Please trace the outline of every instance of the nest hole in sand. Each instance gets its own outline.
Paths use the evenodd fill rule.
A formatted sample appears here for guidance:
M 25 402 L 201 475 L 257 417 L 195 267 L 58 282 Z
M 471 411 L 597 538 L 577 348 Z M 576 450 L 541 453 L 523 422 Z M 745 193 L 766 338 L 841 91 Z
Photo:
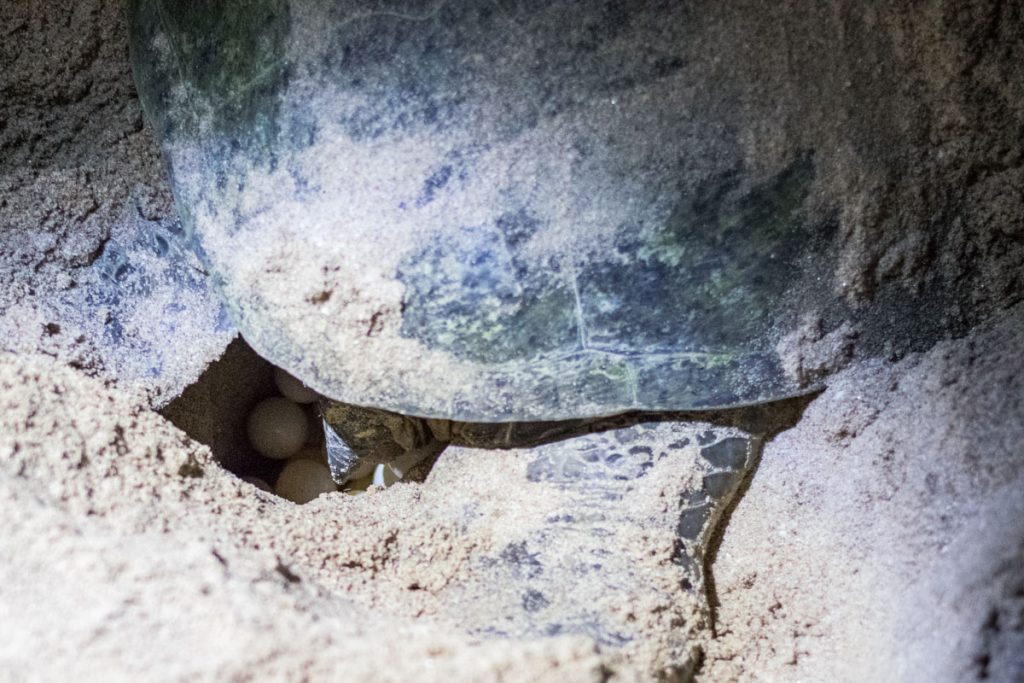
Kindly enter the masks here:
M 200 378 L 161 411 L 162 415 L 195 440 L 208 446 L 219 464 L 232 473 L 260 488 L 301 504 L 308 502 L 322 493 L 339 490 L 359 494 L 372 485 L 390 485 L 397 480 L 383 465 L 339 487 L 330 479 L 320 413 L 316 402 L 318 395 L 258 355 L 241 337 L 233 340 L 220 358 L 209 365 Z M 425 463 L 424 472 L 410 472 L 409 480 L 422 480 L 431 463 Z

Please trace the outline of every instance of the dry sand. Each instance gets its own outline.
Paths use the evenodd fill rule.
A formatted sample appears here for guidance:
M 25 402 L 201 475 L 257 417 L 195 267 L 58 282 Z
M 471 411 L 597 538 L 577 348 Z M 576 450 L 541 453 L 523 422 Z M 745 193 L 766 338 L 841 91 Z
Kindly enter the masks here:
M 174 249 L 172 235 L 177 228 L 168 183 L 158 147 L 144 125 L 127 58 L 127 44 L 121 3 L 63 1 L 31 2 L 17 0 L 0 4 L 0 349 L 49 354 L 95 375 L 145 389 L 154 405 L 166 403 L 197 377 L 208 362 L 219 355 L 234 333 L 210 292 L 203 287 L 194 257 L 160 258 L 158 250 Z
M 474 644 L 450 630 L 383 613 L 390 605 L 405 613 L 417 607 L 407 588 L 415 580 L 428 589 L 433 579 L 456 570 L 460 552 L 433 548 L 411 559 L 395 557 L 398 531 L 416 512 L 413 485 L 358 500 L 339 493 L 301 507 L 262 492 L 218 467 L 208 452 L 142 404 L 144 395 L 126 396 L 47 358 L 6 355 L 0 361 L 0 435 L 0 502 L 7 525 L 0 542 L 0 602 L 4 609 L 1 677 L 12 680 L 147 678 L 160 680 L 335 679 L 396 681 L 469 679 L 558 680 L 559 671 L 579 680 L 600 680 L 601 661 L 591 644 L 567 639 L 511 647 L 501 642 Z M 436 530 L 413 526 L 399 547 L 407 552 L 437 544 Z
M 335 493 L 301 508 L 256 489 L 219 467 L 209 452 L 145 405 L 145 393 L 117 390 L 47 357 L 7 354 L 0 357 L 0 513 L 7 522 L 0 544 L 3 676 L 16 680 L 86 677 L 329 679 L 344 671 L 353 680 L 598 680 L 614 669 L 626 680 L 642 675 L 581 639 L 541 643 L 472 642 L 438 620 L 435 595 L 467 566 L 473 539 L 445 532 L 430 500 L 494 494 L 506 479 L 501 461 L 442 458 L 425 484 L 410 483 L 357 499 Z M 712 569 L 717 589 L 717 639 L 711 640 L 700 680 L 967 680 L 987 672 L 991 680 L 1012 680 L 1020 671 L 1023 518 L 1021 438 L 1024 434 L 1024 381 L 1018 349 L 1024 341 L 1024 307 L 1016 307 L 998 326 L 896 363 L 864 363 L 844 370 L 808 408 L 798 425 L 773 439 L 749 488 L 731 516 Z
M 1024 355 L 1024 307 L 1016 306 L 994 329 L 981 329 L 962 341 L 941 343 L 928 352 L 892 364 L 880 361 L 859 364 L 831 379 L 828 389 L 811 403 L 797 426 L 777 436 L 766 448 L 761 465 L 728 524 L 714 568 L 718 594 L 718 640 L 711 646 L 705 680 L 786 680 L 1015 681 L 1024 677 Z

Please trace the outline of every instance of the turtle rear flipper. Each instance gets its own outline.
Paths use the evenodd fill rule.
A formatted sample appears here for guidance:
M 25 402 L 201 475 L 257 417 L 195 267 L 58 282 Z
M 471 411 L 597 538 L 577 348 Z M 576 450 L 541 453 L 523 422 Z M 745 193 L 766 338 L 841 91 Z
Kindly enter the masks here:
M 460 516 L 466 535 L 485 539 L 484 546 L 471 560 L 473 567 L 453 578 L 441 596 L 450 618 L 480 636 L 522 638 L 582 636 L 657 668 L 687 673 L 699 658 L 699 644 L 709 624 L 704 572 L 705 549 L 714 528 L 756 456 L 761 441 L 740 430 L 693 423 L 649 422 L 599 433 L 587 434 L 534 448 L 500 452 L 448 447 L 430 477 L 446 477 L 459 466 L 500 467 L 506 496 L 488 495 L 487 491 L 453 494 L 452 513 Z M 669 662 L 651 652 L 669 653 Z

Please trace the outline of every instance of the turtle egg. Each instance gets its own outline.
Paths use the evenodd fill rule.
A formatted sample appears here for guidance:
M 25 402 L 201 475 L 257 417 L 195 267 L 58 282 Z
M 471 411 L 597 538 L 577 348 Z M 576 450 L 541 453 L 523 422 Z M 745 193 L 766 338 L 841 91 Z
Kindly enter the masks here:
M 394 471 L 389 464 L 378 464 L 373 473 L 371 483 L 375 486 L 386 488 L 392 486 L 401 479 L 401 475 Z
M 304 404 L 311 403 L 317 400 L 319 396 L 316 392 L 306 386 L 299 380 L 280 368 L 275 368 L 274 375 L 275 384 L 283 396 L 296 403 Z
M 304 504 L 310 502 L 322 493 L 333 492 L 338 490 L 327 466 L 307 459 L 293 459 L 288 462 L 278 477 L 276 485 L 276 493 L 280 496 L 299 504 Z
M 259 402 L 248 416 L 247 431 L 250 442 L 257 451 L 267 457 L 277 459 L 288 458 L 300 450 L 306 442 L 308 423 L 305 413 L 299 406 L 284 398 L 275 397 Z

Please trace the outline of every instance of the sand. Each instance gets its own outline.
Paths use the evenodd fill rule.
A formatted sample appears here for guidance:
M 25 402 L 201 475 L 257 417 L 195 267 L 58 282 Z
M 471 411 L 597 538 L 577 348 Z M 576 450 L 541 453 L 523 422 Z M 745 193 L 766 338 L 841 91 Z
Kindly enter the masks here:
M 601 661 L 589 643 L 562 640 L 511 647 L 499 642 L 478 644 L 442 628 L 382 614 L 387 605 L 415 609 L 414 601 L 401 599 L 411 578 L 429 587 L 431 575 L 453 570 L 442 562 L 407 562 L 404 571 L 390 572 L 389 549 L 402 522 L 414 513 L 409 491 L 360 501 L 339 493 L 303 508 L 258 490 L 217 466 L 207 448 L 197 444 L 142 404 L 144 393 L 128 397 L 47 358 L 5 355 L 0 362 L 3 423 L 0 429 L 0 505 L 8 522 L 0 543 L 0 604 L 4 604 L 2 676 L 9 680 L 98 679 L 146 677 L 159 680 L 332 679 L 342 671 L 353 680 L 450 680 L 457 674 L 472 679 L 534 680 L 535 676 L 557 680 L 557 669 L 581 680 L 600 680 Z M 403 545 L 419 546 L 428 540 L 420 536 Z
M 750 487 L 729 521 L 714 568 L 719 602 L 717 628 L 720 638 L 710 650 L 706 680 L 901 680 L 914 681 L 1019 680 L 1024 673 L 1022 616 L 1024 579 L 1024 363 L 1024 308 L 1017 306 L 996 326 L 896 363 L 866 362 L 839 373 L 808 407 L 799 423 L 769 443 Z
M 343 671 L 360 680 L 460 680 L 599 680 L 610 669 L 626 680 L 643 676 L 591 643 L 568 639 L 541 643 L 473 642 L 438 619 L 435 595 L 465 568 L 471 546 L 439 527 L 430 502 L 474 492 L 492 497 L 505 479 L 501 463 L 464 457 L 439 462 L 425 484 L 410 483 L 357 499 L 338 493 L 299 507 L 248 485 L 216 464 L 210 452 L 147 407 L 145 392 L 125 393 L 44 356 L 4 354 L 0 359 L 0 513 L 8 522 L 0 543 L 0 601 L 5 611 L 0 661 L 11 680 L 142 676 L 158 679 L 246 677 L 325 680 Z M 1017 307 L 997 326 L 896 363 L 872 362 L 845 369 L 810 403 L 798 425 L 773 438 L 748 489 L 729 519 L 712 570 L 716 587 L 716 627 L 699 680 L 967 680 L 987 672 L 991 680 L 1011 680 L 1020 670 L 1023 514 L 1021 438 L 1024 434 L 1024 375 L 1017 350 L 1024 341 L 1024 307 Z
M 198 377 L 205 365 L 220 354 L 235 332 L 199 273 L 197 260 L 184 252 L 169 254 L 178 225 L 160 151 L 144 125 L 127 57 L 127 43 L 121 3 L 54 1 L 42 3 L 15 1 L 0 5 L 0 284 L 0 350 L 46 353 L 102 378 L 145 389 L 153 406 L 165 404 Z
M 173 229 L 175 217 L 161 160 L 143 124 L 131 81 L 120 8 L 96 2 L 6 3 L 0 11 L 0 345 L 0 680 L 503 680 L 644 680 L 663 655 L 654 646 L 639 663 L 580 638 L 517 642 L 468 638 L 444 618 L 438 599 L 446 582 L 463 578 L 472 546 L 446 531 L 429 502 L 500 493 L 506 460 L 442 457 L 428 476 L 357 500 L 336 493 L 300 507 L 258 490 L 236 476 L 250 461 L 236 418 L 271 389 L 271 372 L 236 340 L 202 382 L 195 382 L 234 337 L 215 300 L 201 288 L 182 294 L 158 276 L 145 304 L 125 308 L 111 298 L 104 318 L 82 304 L 111 290 L 100 267 L 112 259 L 111 241 L 146 262 L 134 241 L 147 230 Z M 705 653 L 698 681 L 1011 681 L 1024 679 L 1024 315 L 1021 286 L 1020 148 L 1009 115 L 1019 83 L 1012 4 L 935 2 L 912 10 L 891 7 L 863 24 L 887 26 L 897 50 L 902 31 L 943 36 L 916 53 L 928 78 L 916 88 L 950 96 L 935 127 L 921 129 L 921 150 L 940 149 L 946 161 L 910 164 L 914 172 L 895 179 L 864 179 L 842 220 L 848 235 L 839 264 L 851 282 L 850 297 L 863 303 L 886 278 L 914 289 L 940 281 L 963 287 L 963 303 L 977 312 L 955 338 L 901 357 L 867 357 L 843 333 L 822 335 L 811 321 L 792 351 L 794 373 L 835 373 L 795 423 L 774 435 L 721 532 L 711 564 L 713 627 L 698 643 Z M 656 615 L 640 616 L 652 644 L 665 635 Z M 163 308 L 167 296 L 186 302 L 179 312 Z M 107 338 L 111 319 L 121 322 L 121 338 Z M 160 357 L 159 366 L 138 365 L 138 357 Z M 526 502 L 507 492 L 510 507 Z

